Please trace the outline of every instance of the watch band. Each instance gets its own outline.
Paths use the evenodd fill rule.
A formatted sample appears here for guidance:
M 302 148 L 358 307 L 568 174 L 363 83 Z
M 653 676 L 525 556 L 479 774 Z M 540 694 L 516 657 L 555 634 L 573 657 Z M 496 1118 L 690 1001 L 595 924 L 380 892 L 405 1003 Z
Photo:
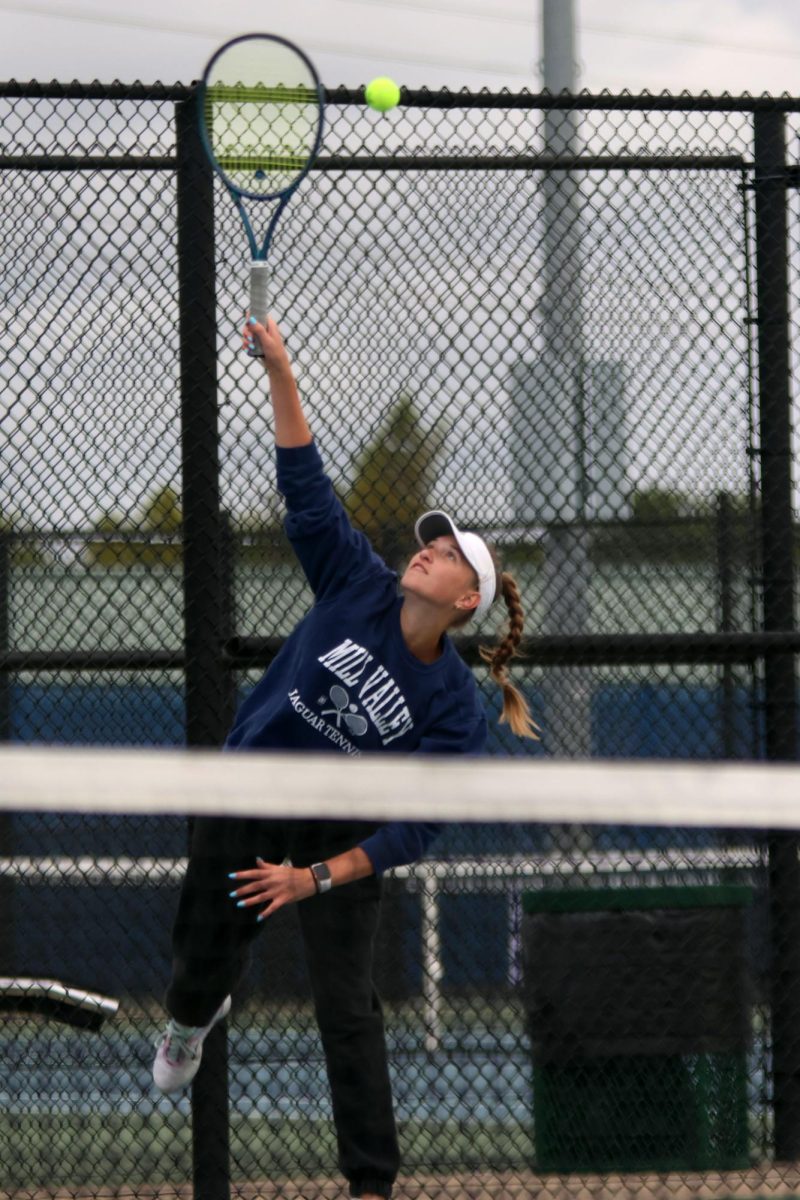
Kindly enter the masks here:
M 310 869 L 313 877 L 317 893 L 321 894 L 330 890 L 332 886 L 332 879 L 330 870 L 324 862 L 311 865 Z

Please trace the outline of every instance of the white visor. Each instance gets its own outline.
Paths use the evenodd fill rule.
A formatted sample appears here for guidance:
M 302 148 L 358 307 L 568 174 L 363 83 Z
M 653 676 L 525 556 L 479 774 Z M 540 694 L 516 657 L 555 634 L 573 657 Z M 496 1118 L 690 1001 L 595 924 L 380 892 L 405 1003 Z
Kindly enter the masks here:
M 440 511 L 431 511 L 422 515 L 415 524 L 415 535 L 420 546 L 424 546 L 436 538 L 452 534 L 465 558 L 477 575 L 479 583 L 480 603 L 474 611 L 475 618 L 483 616 L 491 606 L 495 598 L 496 590 L 496 571 L 493 559 L 485 543 L 477 534 L 460 531 L 449 516 Z

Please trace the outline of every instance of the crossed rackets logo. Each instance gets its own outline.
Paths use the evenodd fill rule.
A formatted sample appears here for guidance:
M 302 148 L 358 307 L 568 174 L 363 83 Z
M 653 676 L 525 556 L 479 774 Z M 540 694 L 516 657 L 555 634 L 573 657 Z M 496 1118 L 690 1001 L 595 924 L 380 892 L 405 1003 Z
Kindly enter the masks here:
M 368 720 L 358 712 L 358 708 L 355 703 L 351 703 L 348 692 L 342 687 L 334 684 L 330 689 L 328 696 L 319 697 L 319 703 L 323 704 L 329 699 L 334 707 L 320 711 L 322 716 L 332 716 L 335 721 L 336 728 L 340 730 L 343 721 L 350 733 L 357 737 L 363 735 L 368 730 Z

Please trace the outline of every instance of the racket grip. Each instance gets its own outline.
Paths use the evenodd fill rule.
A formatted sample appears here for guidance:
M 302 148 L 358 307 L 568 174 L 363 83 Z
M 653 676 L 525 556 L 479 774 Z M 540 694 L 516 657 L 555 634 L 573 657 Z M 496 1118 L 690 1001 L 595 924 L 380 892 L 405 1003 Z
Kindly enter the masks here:
M 261 325 L 266 323 L 268 307 L 268 295 L 267 262 L 262 260 L 253 260 L 250 266 L 250 292 L 249 309 L 250 313 Z M 247 353 L 252 357 L 263 357 L 260 346 L 254 341 Z

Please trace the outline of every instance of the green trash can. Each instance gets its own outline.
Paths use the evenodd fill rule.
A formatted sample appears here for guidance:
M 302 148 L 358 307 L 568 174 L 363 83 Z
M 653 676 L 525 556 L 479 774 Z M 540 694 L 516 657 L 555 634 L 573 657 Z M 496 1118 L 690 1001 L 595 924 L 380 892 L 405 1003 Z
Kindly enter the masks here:
M 528 892 L 522 898 L 523 995 L 533 1058 L 533 1106 L 536 1165 L 540 1170 L 561 1172 L 658 1171 L 741 1168 L 748 1163 L 746 1054 L 750 1038 L 751 977 L 747 956 L 746 911 L 752 900 L 752 890 L 740 885 Z

